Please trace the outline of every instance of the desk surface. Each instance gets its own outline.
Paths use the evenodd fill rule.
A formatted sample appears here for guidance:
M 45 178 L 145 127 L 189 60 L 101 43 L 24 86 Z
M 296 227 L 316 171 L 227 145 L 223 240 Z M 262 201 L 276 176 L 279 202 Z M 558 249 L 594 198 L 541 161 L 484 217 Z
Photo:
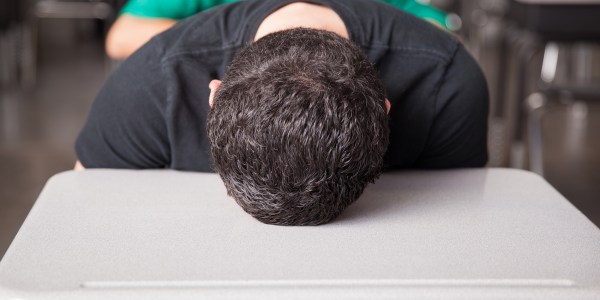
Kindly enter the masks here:
M 283 227 L 261 224 L 245 213 L 227 195 L 217 175 L 168 171 L 126 171 L 100 170 L 62 173 L 51 178 L 0 264 L 0 295 L 25 299 L 109 299 L 116 298 L 139 299 L 226 299 L 232 298 L 281 299 L 288 297 L 373 299 L 405 296 L 413 299 L 435 297 L 548 299 L 560 298 L 600 299 L 600 230 L 541 178 L 529 172 L 505 169 L 480 169 L 447 171 L 387 173 L 367 189 L 361 198 L 332 223 L 315 227 Z

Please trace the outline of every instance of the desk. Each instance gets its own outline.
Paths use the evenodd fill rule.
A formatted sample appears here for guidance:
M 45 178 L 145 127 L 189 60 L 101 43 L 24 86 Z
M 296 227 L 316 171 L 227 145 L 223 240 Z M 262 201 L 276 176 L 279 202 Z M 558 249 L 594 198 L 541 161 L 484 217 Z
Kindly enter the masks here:
M 388 173 L 366 189 L 362 197 L 332 223 L 315 227 L 283 227 L 262 224 L 244 213 L 227 194 L 217 175 L 168 171 L 94 170 L 61 173 L 50 179 L 0 264 L 0 299 L 303 299 L 440 299 L 600 299 L 600 230 L 540 177 L 529 172 L 506 169 L 474 169 L 468 170 Z

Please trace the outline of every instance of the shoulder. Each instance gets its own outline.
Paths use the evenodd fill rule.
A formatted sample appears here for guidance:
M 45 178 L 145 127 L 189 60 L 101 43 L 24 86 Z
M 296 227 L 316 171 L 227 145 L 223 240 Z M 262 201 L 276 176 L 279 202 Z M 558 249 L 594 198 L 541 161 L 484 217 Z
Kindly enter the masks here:
M 251 16 L 255 8 L 260 1 L 243 1 L 221 5 L 215 7 L 201 12 L 179 22 L 174 26 L 168 30 L 158 35 L 148 43 L 164 49 L 163 57 L 167 58 L 178 55 L 190 53 L 199 53 L 240 46 L 243 44 L 243 34 L 246 28 L 246 22 Z
M 252 12 L 252 6 L 245 2 L 238 2 L 230 4 L 222 5 L 203 12 L 181 21 L 171 28 L 154 37 L 120 65 L 123 69 L 136 69 L 140 78 L 153 79 L 145 82 L 153 82 L 160 79 L 163 86 L 173 80 L 183 81 L 188 80 L 197 80 L 195 76 L 189 77 L 187 72 L 181 72 L 183 68 L 196 74 L 203 73 L 209 74 L 214 77 L 221 75 L 235 53 L 241 49 L 243 45 L 242 35 L 245 27 L 245 21 Z M 135 76 L 130 79 L 135 81 Z
M 375 48 L 398 52 L 402 52 L 407 55 L 413 55 L 429 57 L 440 60 L 440 62 L 449 62 L 459 42 L 455 36 L 422 19 L 383 1 L 363 0 L 326 0 L 339 8 L 341 13 L 345 15 L 346 21 L 351 30 L 356 32 L 355 42 L 365 49 Z
M 439 82 L 438 91 L 436 102 L 436 114 L 443 113 L 444 109 L 447 105 L 453 105 L 461 107 L 466 113 L 471 109 L 479 110 L 484 108 L 487 112 L 488 93 L 486 79 L 479 65 L 462 44 L 459 44 L 456 49 L 446 67 Z

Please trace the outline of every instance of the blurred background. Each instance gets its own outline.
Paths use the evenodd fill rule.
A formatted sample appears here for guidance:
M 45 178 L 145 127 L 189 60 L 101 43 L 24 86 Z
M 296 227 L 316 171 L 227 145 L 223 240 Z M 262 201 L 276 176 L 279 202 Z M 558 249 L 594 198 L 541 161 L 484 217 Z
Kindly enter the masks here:
M 478 60 L 487 77 L 491 103 L 489 142 L 490 156 L 489 167 L 504 167 L 531 170 L 543 176 L 593 222 L 600 227 L 600 0 L 388 0 L 387 2 L 427 20 L 460 37 L 474 57 Z M 48 178 L 59 172 L 72 169 L 75 161 L 74 141 L 84 122 L 91 104 L 104 79 L 137 46 L 126 44 L 137 39 L 139 43 L 188 15 L 136 15 L 135 7 L 127 7 L 127 0 L 0 0 L 0 258 L 4 254 Z M 144 29 L 126 27 L 141 25 Z

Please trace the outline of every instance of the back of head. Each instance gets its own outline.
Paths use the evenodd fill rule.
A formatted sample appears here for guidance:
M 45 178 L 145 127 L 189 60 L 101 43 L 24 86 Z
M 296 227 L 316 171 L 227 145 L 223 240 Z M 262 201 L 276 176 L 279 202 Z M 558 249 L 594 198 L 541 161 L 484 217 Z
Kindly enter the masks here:
M 232 62 L 216 95 L 207 125 L 214 167 L 223 180 L 229 193 L 245 211 L 263 223 L 283 225 L 318 225 L 334 219 L 350 204 L 358 198 L 368 183 L 373 182 L 381 173 L 384 155 L 388 144 L 388 128 L 383 85 L 376 72 L 359 47 L 336 34 L 324 31 L 300 28 L 276 32 L 264 37 L 242 50 Z

